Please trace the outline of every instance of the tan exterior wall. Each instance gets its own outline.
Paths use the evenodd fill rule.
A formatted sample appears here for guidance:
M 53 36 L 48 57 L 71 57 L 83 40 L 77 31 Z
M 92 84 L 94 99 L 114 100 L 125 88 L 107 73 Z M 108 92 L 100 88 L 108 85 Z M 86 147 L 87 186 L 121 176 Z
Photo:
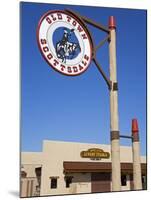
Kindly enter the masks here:
M 82 158 L 79 152 L 87 150 L 90 148 L 98 148 L 102 149 L 107 152 L 110 152 L 110 145 L 91 144 L 79 143 L 67 142 L 49 141 L 45 140 L 43 143 L 43 151 L 38 153 L 32 153 L 24 152 L 22 153 L 21 162 L 25 169 L 29 174 L 29 176 L 34 176 L 32 168 L 29 164 L 37 165 L 42 165 L 41 184 L 40 196 L 49 195 L 69 194 L 80 193 L 91 193 L 91 173 L 72 173 L 73 179 L 70 188 L 66 188 L 65 179 L 65 175 L 63 172 L 63 162 L 66 161 L 97 162 L 111 162 L 111 156 L 109 159 L 93 160 L 89 158 Z M 120 146 L 121 151 L 120 156 L 121 162 L 132 162 L 132 151 L 131 147 Z M 50 185 L 51 183 L 51 177 L 57 177 L 57 189 L 51 189 Z M 122 186 L 121 190 L 130 190 L 130 182 L 128 176 L 127 186 Z M 141 157 L 141 161 L 144 162 L 146 161 L 145 157 Z
M 40 194 L 38 193 L 37 192 L 36 187 L 38 187 L 38 181 L 36 176 L 35 169 L 42 166 L 42 157 L 43 159 L 42 153 L 38 152 L 39 153 L 31 152 L 23 152 L 21 156 L 21 163 L 22 163 L 21 167 L 21 171 L 23 171 L 27 173 L 27 176 L 21 179 L 21 197 L 26 197 L 37 196 Z
M 43 153 L 41 152 L 22 152 L 21 157 L 21 164 L 25 165 L 26 164 L 41 165 L 43 161 Z
M 88 145 L 77 143 L 58 142 L 54 142 L 44 141 L 43 152 L 43 154 L 44 158 L 48 158 L 44 160 L 44 167 L 42 173 L 41 195 L 47 194 L 51 194 L 55 195 L 56 194 L 63 194 L 74 193 L 76 190 L 76 193 L 87 193 L 91 192 L 91 178 L 90 174 L 83 176 L 83 174 L 76 174 L 76 179 L 74 180 L 73 178 L 73 182 L 70 189 L 65 187 L 65 182 L 64 178 L 65 176 L 63 173 L 63 162 L 66 161 L 90 161 L 88 158 L 84 159 L 80 157 L 80 151 L 85 150 L 89 148 L 96 147 L 96 145 L 86 146 Z M 58 188 L 56 189 L 51 189 L 50 186 L 50 177 L 53 176 L 58 176 Z M 85 180 L 82 179 L 85 178 Z
M 38 179 L 34 178 L 30 177 L 32 178 L 23 178 L 21 181 L 21 197 L 26 197 L 39 196 L 39 194 L 37 194 L 36 189 L 37 184 L 38 186 L 37 180 Z

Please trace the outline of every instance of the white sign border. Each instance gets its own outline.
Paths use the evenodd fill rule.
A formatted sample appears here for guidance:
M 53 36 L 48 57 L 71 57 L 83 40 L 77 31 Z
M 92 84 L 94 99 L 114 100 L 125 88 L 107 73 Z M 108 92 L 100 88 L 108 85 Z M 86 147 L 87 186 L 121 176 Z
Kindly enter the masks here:
M 79 18 L 73 14 L 66 12 L 68 11 L 62 10 L 49 10 L 48 12 L 44 13 L 40 19 L 38 25 L 36 35 L 37 33 L 37 42 L 41 53 L 45 60 L 49 65 L 50 66 L 55 70 L 60 73 L 68 76 L 76 76 L 84 73 L 88 68 L 91 63 L 91 62 L 93 55 L 92 56 L 93 52 L 93 44 L 91 36 L 89 32 L 85 26 L 85 24 L 79 19 L 81 18 Z M 40 30 L 40 27 L 43 21 L 48 15 L 56 13 L 62 13 L 71 17 L 80 24 L 80 25 L 86 34 L 86 36 L 87 36 L 90 48 L 90 54 L 88 60 L 86 58 L 85 61 L 89 63 L 86 64 L 86 66 L 81 65 L 83 66 L 81 67 L 85 68 L 77 72 L 73 73 L 67 73 L 69 72 L 59 70 L 58 68 L 51 63 L 49 62 L 47 58 L 43 52 L 42 48 L 41 48 L 39 35 L 40 33 L 39 34 Z

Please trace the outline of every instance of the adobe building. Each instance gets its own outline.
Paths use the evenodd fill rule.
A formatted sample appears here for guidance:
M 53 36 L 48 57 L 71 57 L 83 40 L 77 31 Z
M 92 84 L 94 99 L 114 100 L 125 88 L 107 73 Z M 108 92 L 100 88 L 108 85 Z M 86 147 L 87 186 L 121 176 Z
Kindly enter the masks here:
M 45 140 L 43 143 L 43 152 L 21 152 L 21 197 L 43 196 L 50 195 L 77 194 L 85 193 L 108 192 L 112 191 L 112 184 L 111 175 L 112 171 L 111 166 L 111 149 L 110 145 L 98 144 L 91 144 L 70 142 L 50 141 Z M 124 191 L 134 190 L 133 179 L 133 168 L 132 147 L 126 146 L 120 146 L 121 179 L 121 190 Z M 142 181 L 143 189 L 146 189 L 146 156 L 141 156 L 141 169 Z

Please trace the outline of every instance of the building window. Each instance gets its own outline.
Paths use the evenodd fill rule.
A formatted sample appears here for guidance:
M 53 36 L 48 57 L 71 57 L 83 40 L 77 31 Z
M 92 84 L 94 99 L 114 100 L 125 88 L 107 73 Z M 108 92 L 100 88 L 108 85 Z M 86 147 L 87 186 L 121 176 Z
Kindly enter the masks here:
M 145 190 L 147 189 L 146 176 L 144 174 L 142 177 L 142 189 Z
M 67 188 L 69 188 L 71 183 L 72 183 L 72 178 L 74 177 L 72 177 L 68 176 L 70 177 L 65 177 L 66 187 Z
M 53 189 L 57 188 L 57 178 L 51 178 L 51 189 Z
M 121 184 L 122 186 L 126 186 L 127 184 L 127 179 L 126 175 L 122 175 L 121 178 Z

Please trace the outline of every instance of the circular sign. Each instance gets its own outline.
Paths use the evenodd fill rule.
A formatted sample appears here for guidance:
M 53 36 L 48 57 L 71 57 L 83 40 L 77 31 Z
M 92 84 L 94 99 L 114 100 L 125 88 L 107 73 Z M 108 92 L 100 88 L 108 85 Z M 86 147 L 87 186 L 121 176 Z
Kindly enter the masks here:
M 80 19 L 72 15 L 67 12 L 58 10 L 60 11 L 50 11 L 43 15 L 39 23 L 37 32 L 37 36 L 38 44 L 42 54 L 48 63 L 52 67 L 63 74 L 73 76 L 78 75 L 84 72 L 88 67 L 91 61 L 92 53 L 92 43 L 91 38 L 85 26 Z

